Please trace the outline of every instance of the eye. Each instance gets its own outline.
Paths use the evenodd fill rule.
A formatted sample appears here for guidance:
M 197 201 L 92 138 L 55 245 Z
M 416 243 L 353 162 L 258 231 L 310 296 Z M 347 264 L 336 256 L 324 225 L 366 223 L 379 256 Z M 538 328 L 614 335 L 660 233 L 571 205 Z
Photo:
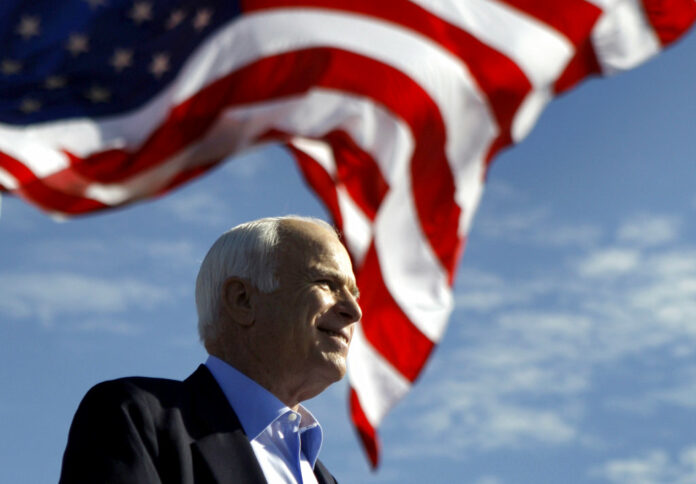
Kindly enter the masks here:
M 331 280 L 325 279 L 318 279 L 320 280 L 316 280 L 315 283 L 326 287 L 328 288 L 332 288 L 333 287 L 333 283 Z

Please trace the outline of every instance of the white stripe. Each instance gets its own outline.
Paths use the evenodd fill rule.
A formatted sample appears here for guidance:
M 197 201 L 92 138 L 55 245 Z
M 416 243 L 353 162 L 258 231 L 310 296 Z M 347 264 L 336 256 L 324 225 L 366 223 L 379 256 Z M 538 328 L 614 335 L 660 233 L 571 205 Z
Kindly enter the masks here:
M 455 182 L 457 187 L 456 200 L 461 209 L 461 213 L 459 223 L 459 236 L 463 237 L 468 233 L 482 195 L 484 188 L 484 183 L 485 167 L 483 163 L 475 163 L 463 164 L 462 168 L 457 173 Z
M 336 185 L 336 192 L 343 223 L 343 229 L 346 245 L 357 268 L 361 265 L 372 240 L 372 230 L 370 221 L 355 203 L 342 185 Z M 296 137 L 290 141 L 295 148 L 302 151 L 319 163 L 333 179 L 336 170 L 334 157 L 328 145 L 322 142 Z
M 90 183 L 85 190 L 85 196 L 109 205 L 117 205 L 130 200 L 144 197 L 150 195 L 167 186 L 171 180 L 184 170 L 208 163 L 213 160 L 225 158 L 236 145 L 236 140 L 232 138 L 219 122 L 206 136 L 197 142 L 187 146 L 186 148 L 164 162 L 146 170 L 141 170 L 134 176 L 114 184 Z
M 275 54 L 295 48 L 328 45 L 355 51 L 393 65 L 419 82 L 436 102 L 444 117 L 447 130 L 447 152 L 449 160 L 474 160 L 480 162 L 495 131 L 487 106 L 480 96 L 461 62 L 432 42 L 407 30 L 369 20 L 363 17 L 330 13 L 324 11 L 308 12 L 285 10 L 250 16 L 225 29 L 194 55 L 191 65 L 201 56 L 207 59 L 209 47 L 228 38 L 242 41 L 244 29 L 250 30 L 254 42 L 248 39 L 235 45 L 234 52 L 246 52 L 246 57 L 236 57 L 226 52 L 217 57 L 219 71 L 208 73 L 205 79 L 195 76 L 165 93 L 138 114 L 118 117 L 93 125 L 88 122 L 74 122 L 73 136 L 64 144 L 58 135 L 62 129 L 46 125 L 36 128 L 44 139 L 65 146 L 78 141 L 84 147 L 104 143 L 108 146 L 137 143 L 133 132 L 123 136 L 115 135 L 119 123 L 137 127 L 137 132 L 142 139 L 160 120 L 162 98 L 181 99 L 193 89 L 213 80 L 215 75 L 220 75 L 260 55 Z M 388 180 L 400 168 L 383 166 L 385 176 Z M 403 160 L 402 156 L 378 156 L 378 160 L 383 163 L 387 160 Z M 89 150 L 74 145 L 67 148 L 79 155 Z M 428 58 L 430 69 L 423 69 L 419 58 Z M 177 79 L 183 79 L 191 67 L 187 66 Z M 462 165 L 451 161 L 453 169 L 460 169 Z M 290 44 L 283 37 L 300 39 Z M 387 150 L 387 144 L 383 141 L 380 149 Z M 251 42 L 249 49 L 241 48 Z M 412 55 L 404 56 L 409 51 Z M 361 35 L 355 36 L 357 30 Z
M 347 246 L 353 258 L 356 267 L 360 267 L 369 248 L 373 238 L 371 221 L 365 215 L 347 192 L 343 186 L 337 186 L 337 192 L 338 200 L 343 220 L 343 227 Z
M 0 132 L 0 150 L 21 162 L 28 168 L 38 177 L 44 177 L 69 166 L 69 160 L 65 154 L 45 145 L 39 137 L 34 135 L 22 136 L 20 130 L 16 130 L 12 133 L 8 133 Z
M 95 152 L 110 149 L 128 149 L 133 150 L 140 146 L 164 120 L 170 112 L 173 86 L 170 86 L 142 107 L 124 115 L 94 119 L 85 118 L 38 123 L 24 127 L 0 124 L 0 141 L 8 140 L 22 152 L 21 158 L 34 172 L 38 169 L 34 160 L 25 155 L 24 147 L 40 143 L 45 146 L 58 150 L 64 149 L 80 157 L 85 157 Z M 54 168 L 55 171 L 61 168 Z
M 468 0 L 464 2 L 457 0 L 412 0 L 417 4 L 467 31 L 480 40 L 504 54 L 516 63 L 523 71 L 535 87 L 543 87 L 553 82 L 562 72 L 574 53 L 574 48 L 566 37 L 532 16 L 494 0 Z
M 362 145 L 373 138 L 351 134 L 362 149 L 370 153 L 381 166 L 387 166 L 392 184 L 378 215 L 378 229 L 381 233 L 381 240 L 377 247 L 380 256 L 385 284 L 403 311 L 420 330 L 433 341 L 438 341 L 444 330 L 452 304 L 446 273 L 420 230 L 411 194 L 409 166 L 406 159 L 397 159 L 392 155 L 388 158 L 372 146 Z M 357 99 L 335 93 L 320 91 L 303 100 L 275 101 L 256 106 L 235 109 L 225 113 L 225 121 L 233 124 L 216 128 L 221 133 L 245 131 L 238 143 L 244 143 L 273 126 L 282 131 L 291 130 L 304 136 L 318 137 L 338 126 L 353 130 L 353 115 L 357 105 L 359 113 L 373 113 L 367 117 L 375 122 L 373 130 L 380 134 L 382 125 L 387 129 L 385 133 L 394 133 L 409 146 L 398 151 L 403 156 L 411 151 L 412 137 L 404 126 L 396 125 L 393 119 L 383 114 L 377 115 L 367 109 L 367 100 L 360 104 Z M 370 237 L 367 220 L 356 207 L 353 212 L 339 191 L 339 198 L 348 241 L 356 262 L 360 263 L 369 245 Z M 335 162 L 331 153 L 323 142 L 293 138 L 293 144 L 317 160 L 329 174 L 336 174 Z M 466 202 L 477 203 L 481 190 L 475 188 L 481 184 L 481 166 L 476 164 L 462 164 L 462 184 L 465 190 L 458 192 L 467 196 Z M 255 119 L 254 125 L 244 122 L 248 119 Z M 476 174 L 472 187 L 472 169 Z M 398 232 L 392 227 L 402 227 Z M 341 114 L 343 107 L 347 111 Z
M 291 139 L 291 144 L 297 149 L 303 152 L 319 163 L 331 178 L 334 181 L 336 177 L 336 169 L 335 160 L 330 145 L 322 141 L 309 139 L 296 136 Z
M 561 74 L 574 54 L 574 47 L 566 37 L 534 17 L 500 2 L 489 0 L 469 0 L 465 2 L 450 0 L 415 0 L 416 3 L 467 31 L 517 64 L 531 82 L 533 88 L 515 115 L 512 126 L 512 137 L 514 142 L 519 142 L 528 134 L 551 97 L 550 87 Z
M 0 168 L 0 185 L 1 185 L 8 190 L 16 190 L 18 187 L 18 182 L 15 177 L 1 167 Z
M 386 414 L 410 389 L 410 382 L 397 371 L 367 342 L 361 328 L 358 324 L 354 333 L 348 356 L 348 377 L 351 385 L 357 393 L 363 410 L 370 424 L 376 428 Z
M 248 29 L 255 34 L 259 51 L 253 56 L 274 54 L 293 49 L 317 46 L 331 46 L 358 53 L 391 66 L 404 73 L 420 85 L 436 104 L 443 118 L 447 134 L 446 154 L 452 169 L 455 173 L 463 162 L 480 163 L 497 131 L 489 107 L 462 61 L 429 39 L 391 23 L 382 23 L 366 17 L 318 10 L 314 11 L 288 9 L 250 16 L 240 23 L 240 29 Z M 282 45 L 280 39 L 293 39 L 292 44 Z M 392 170 L 382 167 L 383 173 L 390 179 L 389 174 Z M 428 60 L 427 70 L 423 68 L 422 58 Z M 400 173 L 400 166 L 393 169 Z
M 592 40 L 599 63 L 604 74 L 612 74 L 616 72 L 632 68 L 658 53 L 661 47 L 659 40 L 645 15 L 642 4 L 639 0 L 624 0 L 616 2 L 615 6 L 603 13 L 592 32 Z
M 602 10 L 609 10 L 609 9 L 614 7 L 617 3 L 619 3 L 624 0 L 584 0 L 598 7 Z
M 358 145 L 371 156 L 394 177 L 394 155 L 401 157 L 410 156 L 412 141 L 405 126 L 371 101 L 341 94 L 335 91 L 317 90 L 310 95 L 227 110 L 209 130 L 203 138 L 176 155 L 151 169 L 140 172 L 129 179 L 112 184 L 92 183 L 87 190 L 88 196 L 105 204 L 114 205 L 152 193 L 165 186 L 180 170 L 201 164 L 213 159 L 222 159 L 231 153 L 241 151 L 249 147 L 254 139 L 271 128 L 308 137 L 320 137 L 333 129 L 344 128 Z M 336 170 L 332 152 L 326 143 L 297 136 L 291 142 L 314 158 L 334 179 Z M 369 137 L 362 126 L 354 119 L 365 119 L 376 134 Z M 398 146 L 389 148 L 387 143 L 392 135 Z M 360 240 L 356 237 L 356 257 L 360 252 Z M 360 226 L 358 220 L 352 217 L 352 221 Z
M 553 96 L 550 89 L 546 88 L 531 91 L 527 95 L 515 114 L 511 129 L 511 136 L 514 143 L 518 143 L 527 136 L 536 123 L 543 110 L 552 99 Z
M 413 324 L 427 337 L 433 342 L 437 342 L 443 334 L 452 306 L 452 296 L 447 281 L 447 276 L 420 229 L 418 216 L 411 193 L 410 177 L 407 173 L 401 183 L 393 187 L 388 193 L 377 216 L 374 227 L 374 239 L 384 283 L 392 296 Z

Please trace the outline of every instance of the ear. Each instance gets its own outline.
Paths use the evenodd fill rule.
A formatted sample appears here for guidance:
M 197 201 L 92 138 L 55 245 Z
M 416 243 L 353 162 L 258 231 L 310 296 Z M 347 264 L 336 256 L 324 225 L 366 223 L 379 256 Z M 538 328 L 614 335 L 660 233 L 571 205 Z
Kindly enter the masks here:
M 223 283 L 220 296 L 221 300 L 221 309 L 223 313 L 233 321 L 243 326 L 251 326 L 254 321 L 252 298 L 252 293 L 254 289 L 250 283 L 244 279 L 236 277 L 230 277 Z

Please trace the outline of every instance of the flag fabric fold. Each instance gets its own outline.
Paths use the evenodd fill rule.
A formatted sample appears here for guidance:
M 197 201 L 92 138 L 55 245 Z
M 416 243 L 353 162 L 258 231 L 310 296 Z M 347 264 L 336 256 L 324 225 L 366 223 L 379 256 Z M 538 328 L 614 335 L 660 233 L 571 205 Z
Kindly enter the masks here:
M 343 235 L 355 266 L 364 314 L 349 355 L 350 413 L 373 467 L 379 462 L 377 428 L 387 413 L 410 389 L 444 332 L 452 306 L 451 288 L 490 162 L 501 149 L 525 138 L 550 99 L 593 74 L 613 74 L 644 62 L 689 29 L 696 17 L 694 0 L 314 0 L 302 1 L 280 0 L 66 0 L 57 7 L 47 1 L 6 0 L 0 7 L 0 187 L 49 213 L 72 216 L 107 209 L 162 194 L 199 175 L 234 154 L 264 142 L 281 142 L 292 152 L 309 186 L 324 203 Z

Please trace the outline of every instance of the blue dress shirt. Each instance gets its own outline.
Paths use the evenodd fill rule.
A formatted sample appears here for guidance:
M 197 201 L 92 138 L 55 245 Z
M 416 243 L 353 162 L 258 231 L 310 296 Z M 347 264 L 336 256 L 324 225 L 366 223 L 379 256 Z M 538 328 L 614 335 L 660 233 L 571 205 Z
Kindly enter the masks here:
M 298 412 L 294 412 L 266 389 L 230 365 L 216 357 L 210 355 L 204 364 L 211 372 L 236 414 L 250 442 L 265 476 L 270 483 L 283 482 L 303 484 L 316 481 L 312 471 L 320 450 L 323 436 L 320 425 L 308 410 L 300 405 Z

